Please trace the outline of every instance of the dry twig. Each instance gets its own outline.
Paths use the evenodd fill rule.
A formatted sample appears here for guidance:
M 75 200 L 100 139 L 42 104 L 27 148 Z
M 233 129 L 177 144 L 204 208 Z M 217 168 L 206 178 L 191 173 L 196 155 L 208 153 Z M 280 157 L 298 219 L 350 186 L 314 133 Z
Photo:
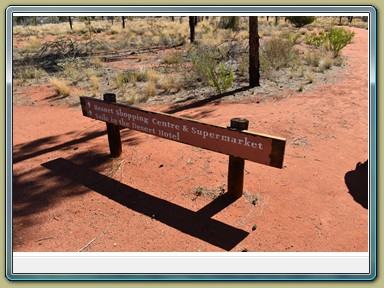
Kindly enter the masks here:
M 89 246 L 91 245 L 89 244 L 91 244 L 98 238 L 95 238 L 90 241 L 77 252 L 81 252 Z

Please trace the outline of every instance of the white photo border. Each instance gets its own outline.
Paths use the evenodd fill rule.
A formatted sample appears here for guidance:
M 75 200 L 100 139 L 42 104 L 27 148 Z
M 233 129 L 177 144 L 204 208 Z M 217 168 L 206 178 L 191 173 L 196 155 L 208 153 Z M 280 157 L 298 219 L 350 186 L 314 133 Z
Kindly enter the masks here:
M 6 142 L 6 275 L 9 280 L 153 280 L 286 280 L 372 280 L 376 277 L 377 265 L 377 196 L 376 192 L 377 155 L 376 150 L 377 136 L 376 132 L 377 124 L 377 103 L 376 99 L 377 83 L 377 12 L 374 6 L 302 6 L 298 5 L 276 6 L 182 6 L 167 5 L 155 6 L 56 6 L 11 6 L 6 10 Z M 80 273 L 55 271 L 45 273 L 29 271 L 13 267 L 19 261 L 30 261 L 34 263 L 40 260 L 49 259 L 47 267 L 64 259 L 78 261 L 79 255 L 71 253 L 21 253 L 13 252 L 12 245 L 12 138 L 13 129 L 12 122 L 13 116 L 12 95 L 12 45 L 13 15 L 29 16 L 38 14 L 44 16 L 54 15 L 69 16 L 76 15 L 87 16 L 87 14 L 94 16 L 98 14 L 118 16 L 132 15 L 139 16 L 159 16 L 224 15 L 261 15 L 317 15 L 328 16 L 332 15 L 343 16 L 351 16 L 365 14 L 369 15 L 369 96 L 369 203 L 369 253 L 365 254 L 352 255 L 343 253 L 323 253 L 314 255 L 310 253 L 297 253 L 297 257 L 311 257 L 314 262 L 323 257 L 336 258 L 344 257 L 346 262 L 351 261 L 352 257 L 363 258 L 368 267 L 367 273 L 351 272 L 336 273 L 311 271 L 307 272 L 247 273 L 232 271 L 208 273 L 170 272 L 158 273 L 152 271 L 148 273 L 134 272 L 111 272 L 105 273 L 101 271 Z M 177 261 L 200 261 L 206 257 L 212 257 L 222 262 L 222 257 L 215 253 L 201 254 L 197 256 L 184 253 L 167 255 L 162 255 L 158 253 L 147 254 L 143 253 L 81 253 L 92 260 L 88 263 L 110 259 L 108 265 L 117 259 L 128 262 L 131 257 L 156 260 L 171 259 L 170 263 L 175 263 L 174 270 L 176 272 Z M 251 261 L 266 257 L 271 259 L 288 256 L 292 258 L 293 253 L 271 253 L 259 254 L 230 252 L 230 256 L 224 255 L 240 264 L 244 261 Z

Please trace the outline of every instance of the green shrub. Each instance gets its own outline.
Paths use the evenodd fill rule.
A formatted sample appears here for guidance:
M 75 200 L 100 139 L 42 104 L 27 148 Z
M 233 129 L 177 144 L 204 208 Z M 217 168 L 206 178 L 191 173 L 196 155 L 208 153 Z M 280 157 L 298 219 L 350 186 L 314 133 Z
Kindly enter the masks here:
M 313 34 L 315 35 L 310 35 L 306 38 L 305 43 L 309 45 L 314 46 L 318 48 L 324 46 L 325 49 L 332 52 L 334 57 L 338 56 L 343 48 L 351 42 L 355 34 L 356 33 L 347 30 L 343 28 L 336 28 L 338 29 L 331 28 L 328 32 L 324 33 L 320 33 L 319 35 Z
M 230 88 L 232 87 L 234 73 L 233 72 L 230 68 L 222 63 L 220 63 L 217 69 L 211 69 L 207 70 L 207 74 L 210 86 L 215 88 L 216 92 L 218 93 L 222 93 L 226 91 Z
M 232 85 L 234 74 L 230 68 L 220 61 L 220 53 L 217 51 L 209 49 L 206 47 L 202 47 L 196 48 L 190 50 L 189 54 L 192 62 L 193 69 L 196 74 L 203 82 L 208 84 L 212 87 L 214 87 L 217 93 L 223 93 L 233 86 Z
M 305 26 L 306 25 L 310 24 L 314 22 L 316 18 L 315 16 L 289 16 L 285 18 L 297 28 L 300 28 Z
M 338 28 L 336 29 L 331 29 L 331 31 L 326 34 L 325 41 L 325 47 L 328 51 L 332 51 L 335 58 L 339 55 L 341 50 L 351 42 L 356 32 L 352 32 L 347 30 L 343 28 Z
M 206 71 L 218 65 L 219 61 L 217 60 L 220 56 L 218 52 L 211 49 L 211 47 L 199 46 L 197 47 L 193 47 L 188 51 L 188 55 L 191 60 L 193 71 L 199 80 L 203 81 L 204 83 L 208 84 L 208 80 L 206 77 Z
M 325 40 L 325 35 L 324 31 L 322 31 L 318 34 L 311 34 L 306 36 L 305 41 L 304 39 L 305 44 L 313 46 L 317 48 L 319 48 L 324 44 Z
M 297 44 L 298 43 L 301 36 L 301 34 L 300 33 L 294 34 L 296 33 L 290 33 L 292 32 L 286 30 L 282 32 L 281 31 L 280 37 L 288 40 L 293 44 Z

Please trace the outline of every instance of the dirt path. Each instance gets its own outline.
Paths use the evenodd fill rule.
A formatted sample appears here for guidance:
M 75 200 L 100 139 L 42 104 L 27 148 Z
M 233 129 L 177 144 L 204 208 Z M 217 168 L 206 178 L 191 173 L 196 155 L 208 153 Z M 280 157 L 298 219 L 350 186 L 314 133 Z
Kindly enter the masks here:
M 355 29 L 356 34 L 353 42 L 342 53 L 348 57 L 348 65 L 341 81 L 335 84 L 319 86 L 314 92 L 297 94 L 273 103 L 210 104 L 199 108 L 184 110 L 176 114 L 219 125 L 228 125 L 232 117 L 249 118 L 251 131 L 287 138 L 284 169 L 277 169 L 246 161 L 245 187 L 246 195 L 233 203 L 227 203 L 225 197 L 214 198 L 226 190 L 228 156 L 126 130 L 122 130 L 123 146 L 123 157 L 110 160 L 104 123 L 83 117 L 79 107 L 55 106 L 51 100 L 52 92 L 47 86 L 37 90 L 30 89 L 30 101 L 14 106 L 13 113 L 13 214 L 13 251 L 78 251 L 92 240 L 94 241 L 84 251 L 257 251 L 368 251 L 368 212 L 366 207 L 367 185 L 363 185 L 367 179 L 366 165 L 362 165 L 355 172 L 356 164 L 368 160 L 368 34 L 367 30 Z M 153 110 L 165 109 L 153 106 Z

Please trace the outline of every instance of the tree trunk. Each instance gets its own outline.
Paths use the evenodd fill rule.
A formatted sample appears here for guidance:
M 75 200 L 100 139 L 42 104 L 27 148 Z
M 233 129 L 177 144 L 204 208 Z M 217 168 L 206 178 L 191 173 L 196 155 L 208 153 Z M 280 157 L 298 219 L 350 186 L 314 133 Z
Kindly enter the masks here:
M 189 16 L 190 35 L 190 42 L 193 43 L 194 43 L 195 37 L 195 27 L 197 23 L 197 16 Z
M 260 82 L 259 61 L 259 46 L 258 23 L 258 17 L 256 16 L 250 16 L 249 19 L 249 83 L 250 87 L 260 86 L 259 80 Z
M 71 31 L 72 29 L 73 31 L 73 25 L 72 20 L 70 15 L 68 18 Z

